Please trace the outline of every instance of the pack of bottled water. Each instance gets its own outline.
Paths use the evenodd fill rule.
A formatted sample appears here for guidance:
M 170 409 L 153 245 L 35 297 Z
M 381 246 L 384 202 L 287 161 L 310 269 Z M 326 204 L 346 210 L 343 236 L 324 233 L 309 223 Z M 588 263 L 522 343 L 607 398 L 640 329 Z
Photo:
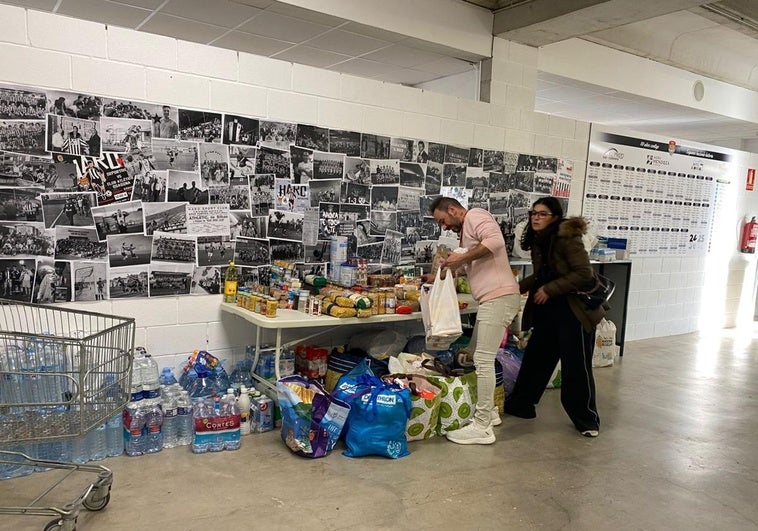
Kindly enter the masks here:
M 59 403 L 66 401 L 69 380 L 64 374 L 78 369 L 72 366 L 73 358 L 67 359 L 62 342 L 50 336 L 41 335 L 0 345 L 3 350 L 0 354 L 0 369 L 5 373 L 3 379 L 2 400 L 3 404 L 36 404 Z
M 225 450 L 237 450 L 240 446 L 240 429 L 241 415 L 233 389 L 229 388 L 223 397 L 206 397 L 195 400 L 193 411 L 195 432 L 192 447 L 194 453 L 217 452 Z
M 123 412 L 123 432 L 125 452 L 130 456 L 134 456 L 161 451 L 164 445 L 163 434 L 163 426 L 164 418 L 160 395 L 159 373 L 157 364 L 141 346 L 135 350 L 132 378 L 131 397 Z

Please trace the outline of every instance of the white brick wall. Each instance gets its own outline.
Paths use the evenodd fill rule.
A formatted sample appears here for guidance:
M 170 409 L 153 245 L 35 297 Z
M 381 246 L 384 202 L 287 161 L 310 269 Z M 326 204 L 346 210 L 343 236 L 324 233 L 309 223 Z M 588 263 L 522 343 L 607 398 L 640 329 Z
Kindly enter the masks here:
M 0 18 L 3 22 L 3 30 L 0 34 L 0 42 L 5 42 L 21 44 L 27 44 L 27 34 L 26 11 L 22 8 L 4 5 L 0 5 Z
M 417 112 L 449 119 L 455 119 L 457 114 L 457 99 L 445 95 L 427 91 L 422 91 L 419 98 L 419 104 Z
M 210 80 L 204 77 L 178 73 L 179 72 L 147 68 L 147 98 L 152 101 L 202 109 L 210 107 Z
M 535 134 L 519 130 L 507 128 L 506 130 L 505 141 L 505 151 L 513 151 L 521 153 L 534 153 Z
M 560 152 L 562 148 L 562 139 L 557 137 L 536 134 L 535 137 L 534 153 L 539 155 L 548 156 L 553 155 Z
M 473 122 L 486 125 L 490 124 L 490 106 L 486 103 L 472 100 L 458 99 L 457 116 L 458 121 Z
M 280 91 L 271 89 L 269 90 L 268 107 L 268 115 L 275 120 L 286 121 L 300 121 L 304 123 L 316 123 L 318 120 L 318 101 L 316 97 L 312 96 Z
M 263 57 L 241 52 L 239 52 L 239 81 L 247 83 L 285 90 L 290 90 L 292 87 L 292 63 Z
M 542 135 L 547 135 L 550 115 L 543 113 L 528 111 L 525 110 L 520 113 L 521 123 L 520 121 L 521 129 Z
M 114 27 L 109 27 L 107 34 L 108 58 L 115 60 L 166 69 L 175 69 L 177 65 L 177 40 L 162 36 Z
M 308 122 L 324 126 L 465 145 L 566 157 L 575 162 L 575 189 L 569 203 L 569 213 L 579 213 L 590 124 L 533 112 L 537 50 L 495 38 L 493 63 L 489 73 L 493 81 L 489 91 L 492 104 L 462 100 L 422 90 L 371 81 L 271 59 L 178 41 L 173 39 L 41 13 L 28 14 L 24 9 L 0 5 L 0 18 L 6 22 L 6 29 L 0 36 L 0 78 L 8 82 L 80 91 L 261 117 Z M 150 303 L 119 300 L 73 305 L 91 310 L 134 316 L 138 319 L 137 342 L 158 355 L 160 365 L 177 367 L 194 348 L 207 348 L 223 358 L 235 358 L 254 340 L 252 329 L 240 319 L 220 315 L 217 296 L 150 299 Z M 626 339 L 630 340 L 694 331 L 698 325 L 705 281 L 705 257 L 654 257 L 634 260 Z M 744 265 L 732 264 L 724 288 L 726 309 L 713 322 L 738 323 L 737 307 L 744 296 L 741 282 L 749 275 Z M 88 39 L 70 40 L 71 34 L 86 34 Z M 102 76 L 102 72 L 118 71 L 120 76 Z M 272 341 L 272 333 L 265 333 L 264 340 Z
M 29 42 L 33 47 L 96 57 L 106 57 L 106 27 L 102 24 L 77 19 L 64 17 L 41 11 L 29 10 L 27 17 Z
M 384 86 L 382 82 L 350 75 L 343 74 L 341 77 L 341 88 L 340 95 L 342 100 L 371 105 L 381 105 L 382 100 L 386 98 L 385 94 L 383 90 Z
M 365 106 L 363 124 L 361 130 L 367 132 L 398 137 L 402 137 L 404 133 L 403 130 L 403 121 L 404 113 L 397 110 L 390 110 L 385 108 Z
M 219 80 L 210 80 L 210 98 L 212 108 L 219 111 L 232 113 L 240 115 L 260 117 L 266 117 L 268 110 L 268 89 L 239 83 L 232 83 Z
M 96 93 L 115 97 L 137 99 L 143 100 L 147 98 L 146 91 L 146 68 L 137 65 L 124 63 L 115 64 L 111 61 L 75 56 L 71 58 L 72 77 L 72 89 L 81 91 L 85 93 Z M 118 75 L 102 75 L 111 70 L 118 68 Z
M 439 138 L 441 129 L 441 119 L 438 117 L 406 112 L 403 116 L 402 124 L 403 128 L 403 136 L 411 138 L 428 139 Z
M 469 123 L 461 122 L 453 120 L 443 119 L 441 122 L 440 142 L 464 146 L 472 146 L 474 137 L 474 123 Z
M 318 121 L 319 125 L 330 128 L 360 131 L 363 124 L 363 107 L 359 105 L 334 100 L 320 99 L 318 109 Z
M 505 128 L 476 124 L 474 128 L 474 141 L 473 145 L 484 149 L 499 150 L 504 150 Z
M 0 43 L 0 78 L 6 81 L 22 84 L 26 84 L 57 88 L 70 88 L 71 76 L 71 57 L 66 54 L 36 49 L 22 46 Z
M 6 26 L 0 37 L 0 80 L 13 83 L 65 89 L 252 116 L 304 122 L 329 127 L 456 144 L 564 157 L 575 161 L 575 188 L 569 203 L 570 213 L 579 213 L 590 124 L 533 112 L 538 50 L 495 38 L 491 69 L 490 104 L 459 99 L 427 91 L 373 81 L 253 55 L 199 45 L 159 36 L 1 5 L 0 16 Z M 112 300 L 71 306 L 136 317 L 138 342 L 158 356 L 160 365 L 176 367 L 194 348 L 207 348 L 223 358 L 239 356 L 254 339 L 252 328 L 240 319 L 221 315 L 217 296 L 155 298 L 148 301 Z M 696 328 L 706 279 L 706 257 L 652 257 L 634 260 L 629 301 L 628 340 L 692 331 Z M 727 321 L 737 321 L 742 281 L 755 271 L 734 263 L 724 287 Z M 272 341 L 270 331 L 263 338 Z
M 385 97 L 381 102 L 389 108 L 405 111 L 414 112 L 419 112 L 419 107 L 423 91 L 419 89 L 391 83 L 383 83 L 383 90 Z
M 237 52 L 230 50 L 182 41 L 177 42 L 177 70 L 206 77 L 213 77 L 235 81 L 239 78 Z
M 292 67 L 292 89 L 297 92 L 316 95 L 335 99 L 340 97 L 340 74 L 335 72 L 303 65 L 294 64 Z

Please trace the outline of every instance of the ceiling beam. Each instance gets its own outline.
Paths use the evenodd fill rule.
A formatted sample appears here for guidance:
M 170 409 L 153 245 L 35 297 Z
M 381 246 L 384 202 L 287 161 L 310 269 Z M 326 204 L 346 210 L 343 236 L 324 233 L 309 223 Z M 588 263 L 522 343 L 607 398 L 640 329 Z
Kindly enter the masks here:
M 537 47 L 604 30 L 678 11 L 693 8 L 709 2 L 701 0 L 636 0 L 632 2 L 625 0 L 568 0 L 557 2 L 550 0 L 534 0 L 526 4 L 518 4 L 514 8 L 501 10 L 495 13 L 493 28 L 493 34 L 499 37 L 531 46 Z
M 506 7 L 496 11 L 493 30 L 495 35 L 522 28 L 543 22 L 607 1 L 608 0 L 565 0 L 558 2 L 551 0 L 532 0 L 527 2 L 517 3 L 510 7 Z

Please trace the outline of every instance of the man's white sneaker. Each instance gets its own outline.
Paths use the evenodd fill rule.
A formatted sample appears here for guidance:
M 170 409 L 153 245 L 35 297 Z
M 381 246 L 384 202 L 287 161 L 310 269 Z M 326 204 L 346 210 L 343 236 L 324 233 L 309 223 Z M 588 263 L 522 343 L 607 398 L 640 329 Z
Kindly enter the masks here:
M 492 410 L 491 411 L 491 425 L 494 426 L 498 426 L 502 424 L 502 421 L 498 411 L 497 407 Z
M 472 422 L 472 423 L 460 429 L 448 432 L 447 431 L 446 438 L 452 442 L 459 444 L 490 444 L 494 443 L 496 439 L 491 427 L 484 429 Z

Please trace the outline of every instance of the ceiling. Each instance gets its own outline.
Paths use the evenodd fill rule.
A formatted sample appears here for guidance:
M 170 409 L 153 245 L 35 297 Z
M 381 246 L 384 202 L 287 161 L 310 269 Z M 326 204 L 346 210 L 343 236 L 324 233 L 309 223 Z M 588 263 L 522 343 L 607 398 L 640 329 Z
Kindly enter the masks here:
M 466 72 L 475 75 L 480 57 L 401 34 L 273 0 L 0 0 L 0 3 L 11 4 L 265 56 L 389 82 L 415 85 Z M 726 0 L 711 3 L 695 0 L 459 0 L 494 14 L 493 33 L 499 37 L 537 47 L 576 37 L 749 89 L 758 91 L 758 0 Z M 758 125 L 539 72 L 535 110 L 571 118 L 722 145 L 758 139 Z
M 0 3 L 16 5 L 176 38 L 255 54 L 384 81 L 413 85 L 439 78 L 474 70 L 480 58 L 461 53 L 457 57 L 450 49 L 406 36 L 272 0 L 0 0 Z
M 575 37 L 633 54 L 754 91 L 758 91 L 758 0 L 727 0 L 709 3 L 698 0 L 634 0 L 564 0 L 558 3 L 547 0 L 470 0 L 475 4 L 495 10 L 494 32 L 506 39 L 537 47 Z M 758 124 L 672 104 L 540 72 L 538 82 L 535 110 L 576 119 L 732 147 L 758 140 Z

